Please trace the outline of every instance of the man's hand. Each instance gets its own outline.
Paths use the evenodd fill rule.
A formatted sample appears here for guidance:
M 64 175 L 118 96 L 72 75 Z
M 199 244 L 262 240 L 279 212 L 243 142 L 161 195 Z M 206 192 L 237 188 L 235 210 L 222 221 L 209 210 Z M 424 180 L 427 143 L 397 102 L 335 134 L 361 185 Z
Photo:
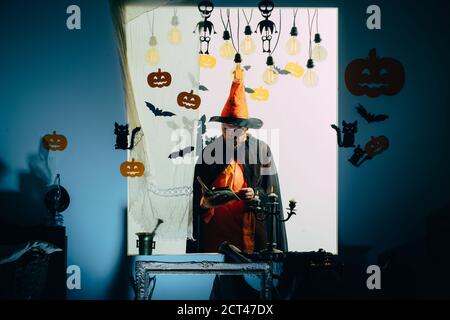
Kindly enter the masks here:
M 242 188 L 237 194 L 241 199 L 246 200 L 248 201 L 253 199 L 255 195 L 253 188 Z
M 212 199 L 213 201 L 214 197 L 207 193 L 204 193 L 202 198 L 201 201 L 200 206 L 205 209 L 213 208 L 217 207 L 212 204 Z

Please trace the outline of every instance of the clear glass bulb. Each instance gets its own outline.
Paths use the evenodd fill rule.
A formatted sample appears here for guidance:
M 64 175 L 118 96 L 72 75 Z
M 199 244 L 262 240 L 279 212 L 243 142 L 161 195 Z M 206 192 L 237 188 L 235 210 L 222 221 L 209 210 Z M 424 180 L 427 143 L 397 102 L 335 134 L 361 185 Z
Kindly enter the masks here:
M 182 39 L 182 35 L 180 30 L 178 27 L 174 26 L 173 26 L 168 33 L 168 41 L 172 44 L 178 44 L 180 43 Z
M 312 88 L 317 86 L 319 81 L 319 78 L 317 74 L 314 70 L 313 68 L 308 68 L 306 72 L 303 77 L 303 81 L 305 86 L 309 88 Z
M 321 62 L 325 60 L 327 58 L 328 54 L 328 53 L 325 47 L 324 47 L 319 44 L 315 44 L 312 51 L 312 57 L 314 61 Z
M 266 84 L 270 85 L 276 83 L 278 79 L 278 73 L 275 69 L 273 65 L 269 65 L 263 74 L 263 80 Z
M 255 52 L 256 48 L 256 45 L 251 35 L 245 35 L 244 39 L 241 42 L 240 46 L 242 49 L 242 53 L 246 55 L 249 55 Z
M 287 52 L 290 55 L 296 55 L 300 53 L 301 46 L 297 36 L 291 36 L 288 41 L 286 46 Z
M 242 82 L 245 78 L 245 73 L 244 69 L 242 69 L 240 64 L 236 64 L 236 65 L 231 71 L 231 73 L 230 73 L 233 80 L 236 79 L 242 80 Z
M 224 40 L 224 42 L 221 47 L 219 52 L 221 57 L 225 59 L 232 59 L 236 53 L 234 48 L 230 40 Z
M 150 47 L 145 56 L 146 61 L 151 65 L 157 65 L 160 59 L 159 51 L 158 51 L 157 47 Z

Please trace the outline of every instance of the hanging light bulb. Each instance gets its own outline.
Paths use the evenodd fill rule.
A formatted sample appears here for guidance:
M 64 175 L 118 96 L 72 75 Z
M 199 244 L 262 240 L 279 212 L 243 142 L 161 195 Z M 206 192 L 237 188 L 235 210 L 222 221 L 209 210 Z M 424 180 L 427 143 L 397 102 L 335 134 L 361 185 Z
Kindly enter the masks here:
M 234 57 L 234 62 L 236 63 L 235 67 L 231 70 L 231 75 L 233 80 L 239 79 L 239 80 L 243 81 L 245 77 L 245 72 L 241 66 L 242 58 L 240 54 L 241 53 L 236 53 Z
M 232 44 L 230 34 L 228 30 L 225 30 L 223 34 L 224 43 L 222 45 L 220 49 L 219 53 L 221 57 L 228 60 L 233 58 L 236 52 Z
M 252 31 L 250 26 L 248 24 L 245 28 L 244 33 L 245 36 L 240 45 L 242 49 L 242 53 L 246 55 L 249 55 L 255 52 L 256 48 L 256 45 L 251 35 L 252 35 Z
M 179 24 L 178 17 L 175 12 L 175 14 L 172 18 L 171 24 L 172 26 L 169 32 L 168 33 L 168 40 L 170 43 L 175 45 L 180 43 L 182 40 L 182 35 L 180 30 L 178 27 Z
M 304 75 L 303 78 L 304 85 L 309 88 L 312 88 L 317 86 L 319 81 L 319 78 L 317 74 L 314 70 L 314 64 L 312 59 L 308 59 L 307 64 L 307 70 Z
M 315 36 L 314 40 L 315 44 L 312 50 L 312 57 L 314 60 L 315 61 L 321 62 L 327 59 L 328 53 L 325 47 L 322 46 L 321 43 L 322 40 L 319 33 L 316 33 Z
M 271 85 L 277 82 L 278 80 L 278 73 L 274 67 L 274 64 L 273 57 L 268 55 L 266 63 L 267 67 L 263 74 L 263 80 L 266 84 Z
M 297 36 L 298 36 L 298 30 L 296 26 L 293 26 L 291 29 L 290 34 L 291 36 L 288 41 L 286 46 L 287 52 L 290 55 L 296 55 L 300 53 L 301 46 Z
M 145 57 L 147 62 L 151 65 L 155 65 L 159 63 L 160 57 L 159 52 L 157 48 L 157 40 L 155 36 L 153 35 L 152 35 L 149 42 L 150 48 L 147 52 Z

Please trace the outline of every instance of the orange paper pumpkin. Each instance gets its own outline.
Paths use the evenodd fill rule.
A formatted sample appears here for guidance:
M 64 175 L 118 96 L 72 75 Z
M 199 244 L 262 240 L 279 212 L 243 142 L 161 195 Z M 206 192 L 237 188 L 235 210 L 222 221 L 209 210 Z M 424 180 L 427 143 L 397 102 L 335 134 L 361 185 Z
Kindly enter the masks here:
M 133 157 L 132 161 L 127 161 L 122 163 L 120 167 L 121 174 L 125 177 L 139 177 L 143 176 L 145 171 L 145 167 L 143 163 L 135 161 L 134 162 L 134 158 Z
M 179 106 L 184 107 L 188 109 L 198 109 L 201 103 L 201 99 L 200 96 L 193 93 L 193 89 L 189 92 L 180 92 L 177 98 L 177 102 Z
M 160 69 L 157 70 L 159 71 L 150 73 L 147 78 L 147 81 L 150 87 L 155 88 L 159 88 L 166 87 L 170 86 L 172 79 L 170 73 L 163 71 Z
M 55 151 L 62 151 L 66 149 L 68 143 L 67 138 L 63 135 L 56 134 L 56 131 L 53 131 L 53 134 L 49 134 L 44 136 L 43 139 L 43 143 L 44 147 L 48 150 Z
M 199 57 L 199 61 L 200 67 L 205 68 L 214 68 L 216 64 L 216 59 L 214 56 L 207 54 L 200 54 Z
M 371 139 L 365 146 L 365 151 L 368 157 L 372 158 L 377 155 L 380 154 L 387 149 L 388 149 L 389 145 L 389 141 L 387 137 L 383 136 L 378 136 L 380 137 L 371 137 Z
M 251 99 L 258 101 L 267 101 L 269 98 L 269 90 L 266 89 L 262 87 L 259 87 L 255 89 L 254 88 L 253 93 L 250 94 Z

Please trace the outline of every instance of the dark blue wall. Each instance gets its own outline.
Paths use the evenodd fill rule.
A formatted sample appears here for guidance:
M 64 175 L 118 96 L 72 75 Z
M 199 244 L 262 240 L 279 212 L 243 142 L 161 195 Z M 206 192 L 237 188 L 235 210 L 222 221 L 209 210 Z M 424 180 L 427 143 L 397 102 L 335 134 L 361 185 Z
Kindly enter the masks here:
M 1 98 L 0 105 L 0 206 L 1 218 L 10 222 L 32 222 L 40 220 L 31 210 L 42 211 L 39 195 L 33 193 L 33 175 L 28 163 L 37 154 L 40 136 L 55 130 L 69 137 L 69 148 L 62 153 L 50 153 L 51 166 L 62 174 L 62 183 L 71 191 L 72 203 L 65 216 L 69 240 L 68 262 L 82 267 L 83 290 L 69 292 L 69 298 L 105 298 L 126 296 L 119 290 L 126 279 L 125 236 L 126 181 L 118 173 L 118 167 L 127 155 L 113 149 L 113 121 L 124 122 L 126 118 L 119 62 L 108 2 L 83 0 L 71 1 L 18 1 L 2 3 L 0 13 L 1 46 L 0 75 Z M 402 1 L 329 1 L 280 2 L 286 6 L 327 6 L 339 8 L 339 116 L 341 120 L 359 120 L 354 108 L 359 102 L 377 113 L 387 113 L 391 118 L 383 123 L 368 125 L 361 122 L 357 140 L 363 144 L 372 136 L 385 135 L 390 139 L 390 150 L 359 168 L 352 167 L 347 161 L 352 150 L 339 151 L 339 241 L 341 249 L 351 246 L 369 246 L 372 261 L 381 251 L 427 236 L 428 220 L 432 213 L 450 205 L 449 135 L 447 125 L 449 121 L 448 40 L 446 24 L 447 2 L 431 0 L 426 2 Z M 394 57 L 402 62 L 406 71 L 406 84 L 398 96 L 377 98 L 353 97 L 346 89 L 343 77 L 346 65 L 354 58 L 366 57 L 370 48 L 376 48 L 380 56 Z M 82 12 L 82 30 L 67 31 L 65 9 L 71 4 L 80 5 Z M 382 30 L 370 31 L 365 26 L 367 5 L 378 4 L 382 10 Z M 219 1 L 217 5 L 254 5 L 257 1 Z

